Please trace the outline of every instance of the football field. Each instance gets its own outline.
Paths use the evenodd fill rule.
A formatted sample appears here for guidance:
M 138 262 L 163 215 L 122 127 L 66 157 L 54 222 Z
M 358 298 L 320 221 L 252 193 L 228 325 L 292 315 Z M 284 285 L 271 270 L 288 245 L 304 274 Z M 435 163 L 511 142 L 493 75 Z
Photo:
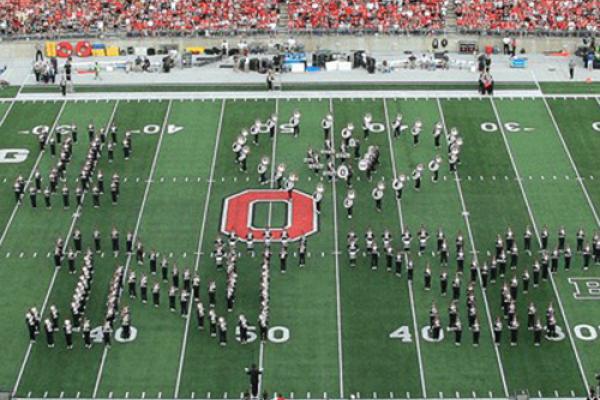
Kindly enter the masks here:
M 583 256 L 576 251 L 575 231 L 583 227 L 588 242 L 600 228 L 600 99 L 592 96 L 558 96 L 482 98 L 436 96 L 433 91 L 428 98 L 373 98 L 362 92 L 355 98 L 232 98 L 147 100 L 142 92 L 139 100 L 4 101 L 0 103 L 0 307 L 0 388 L 22 398 L 239 399 L 249 386 L 244 369 L 254 363 L 264 370 L 260 388 L 271 396 L 277 392 L 294 399 L 340 399 L 354 396 L 367 399 L 502 398 L 525 391 L 534 398 L 583 397 L 600 372 L 600 265 L 583 270 Z M 253 326 L 257 325 L 262 243 L 256 243 L 257 256 L 247 253 L 245 242 L 238 243 L 236 304 L 228 313 L 225 300 L 226 273 L 216 269 L 212 246 L 231 208 L 225 209 L 226 199 L 252 188 L 259 193 L 274 185 L 259 185 L 257 166 L 264 155 L 271 159 L 269 176 L 280 162 L 297 175 L 296 190 L 311 197 L 318 183 L 325 185 L 317 231 L 309 236 L 306 267 L 298 268 L 298 242 L 291 242 L 287 274 L 279 271 L 279 242 L 272 245 L 269 333 L 263 343 L 253 333 L 246 345 L 233 338 L 238 316 L 243 313 Z M 84 248 L 93 245 L 92 232 L 101 231 L 103 252 L 95 257 L 95 274 L 85 314 L 95 328 L 103 323 L 110 280 L 118 264 L 161 284 L 161 305 L 157 308 L 123 294 L 121 304 L 130 308 L 135 335 L 131 341 L 114 340 L 109 350 L 101 342 L 86 350 L 80 334 L 76 334 L 74 350 L 67 350 L 62 332 L 56 334 L 57 347 L 47 348 L 43 331 L 30 345 L 24 317 L 28 307 L 37 306 L 45 319 L 52 303 L 61 311 L 61 321 L 70 317 L 70 301 L 79 276 L 52 265 L 55 240 L 62 238 L 70 248 L 73 230 L 81 229 Z M 87 193 L 81 207 L 63 208 L 60 193 L 53 196 L 50 210 L 39 195 L 37 208 L 31 208 L 28 195 L 15 207 L 13 184 L 19 174 L 29 181 L 37 168 L 46 182 L 57 157 L 39 150 L 37 135 L 45 125 L 55 137 L 74 123 L 79 132 L 65 182 L 73 194 L 88 150 L 87 125 L 93 123 L 98 128 L 116 124 L 121 140 L 126 131 L 133 132 L 133 156 L 125 161 L 119 143 L 112 164 L 103 153 L 98 167 L 107 178 L 118 172 L 122 181 L 118 205 L 111 205 L 110 194 L 101 196 L 101 206 L 96 209 Z M 206 303 L 208 282 L 217 283 L 217 314 L 226 318 L 230 330 L 227 347 L 197 327 L 195 314 L 181 315 L 168 309 L 168 284 L 149 274 L 148 260 L 142 266 L 124 252 L 115 258 L 110 248 L 110 232 L 116 226 L 123 240 L 128 230 L 143 243 L 147 253 L 154 249 L 182 271 L 187 267 L 201 276 L 201 300 Z M 311 172 L 305 162 L 307 148 L 323 149 L 322 119 L 329 111 L 333 116 L 334 146 L 339 149 L 341 129 L 352 121 L 363 154 L 370 145 L 379 147 L 379 167 L 370 182 L 352 158 L 356 196 L 353 219 L 346 218 L 346 182 Z M 558 229 L 564 225 L 574 258 L 570 270 L 565 270 L 561 256 L 558 271 L 525 294 L 519 285 L 517 310 L 520 326 L 517 346 L 511 346 L 505 319 L 501 345 L 494 346 L 492 324 L 502 313 L 501 286 L 530 268 L 538 258 L 543 226 L 550 232 L 550 250 L 556 246 Z M 466 292 L 471 261 L 489 264 L 498 233 L 503 237 L 511 226 L 520 250 L 517 268 L 483 289 L 481 274 L 473 286 L 481 332 L 480 346 L 474 347 L 467 322 Z M 394 248 L 400 248 L 402 227 L 408 227 L 414 236 L 409 257 L 414 261 L 414 280 L 387 270 L 382 256 L 377 270 L 371 270 L 371 257 L 365 253 L 364 234 L 371 227 L 380 246 L 385 228 L 392 233 Z M 455 344 L 454 331 L 446 329 L 451 295 L 442 296 L 439 275 L 445 269 L 453 280 L 456 272 L 454 241 L 458 231 L 464 235 L 467 252 L 457 308 L 464 328 L 460 347 Z M 231 148 L 242 129 L 249 129 L 257 118 L 264 122 L 273 113 L 279 117 L 274 138 L 261 132 L 258 145 L 249 143 L 248 172 L 241 172 Z M 292 219 L 292 207 L 260 200 L 251 207 L 248 225 L 281 228 Z M 541 347 L 534 346 L 533 332 L 527 330 L 527 305 L 533 301 L 543 322 L 550 302 L 556 310 L 559 337 L 542 339 Z M 443 159 L 437 184 L 426 169 L 420 192 L 408 181 L 401 200 L 396 200 L 391 181 L 400 174 L 410 176 L 418 163 L 426 165 L 438 153 Z M 440 149 L 434 147 L 431 132 L 438 121 L 446 132 L 455 127 L 464 141 L 457 173 L 449 172 L 445 138 Z M 445 232 L 451 250 L 448 268 L 441 268 L 434 238 L 439 227 Z M 439 340 L 434 340 L 428 329 L 432 302 L 439 307 L 443 329 Z M 350 267 L 346 238 L 349 231 L 357 232 L 360 250 L 356 268 Z M 387 183 L 380 213 L 370 195 L 378 181 Z M 417 231 L 423 225 L 431 235 L 424 255 L 418 255 Z M 534 231 L 532 256 L 523 252 L 522 237 L 527 225 Z M 297 109 L 301 114 L 300 135 L 294 138 L 286 123 Z M 409 130 L 418 119 L 424 123 L 420 143 L 414 147 Z M 366 141 L 361 128 L 364 114 L 372 113 L 374 128 Z M 406 126 L 399 138 L 393 136 L 391 124 L 399 112 Z M 424 290 L 424 268 L 431 264 L 432 290 Z

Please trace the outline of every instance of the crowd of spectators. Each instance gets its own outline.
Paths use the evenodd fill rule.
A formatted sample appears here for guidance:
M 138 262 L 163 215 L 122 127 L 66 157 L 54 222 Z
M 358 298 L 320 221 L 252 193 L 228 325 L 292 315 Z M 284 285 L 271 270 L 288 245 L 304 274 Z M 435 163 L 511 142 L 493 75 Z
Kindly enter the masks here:
M 289 3 L 288 12 L 290 16 L 289 29 L 330 29 L 339 31 L 348 30 L 367 30 L 384 32 L 397 31 L 438 30 L 443 29 L 447 0 L 423 0 L 419 1 L 411 0 L 291 0 Z
M 157 32 L 180 32 L 184 33 L 230 31 L 270 31 L 276 29 L 280 20 L 278 2 L 287 2 L 289 19 L 288 26 L 290 30 L 317 30 L 348 31 L 361 30 L 381 32 L 439 30 L 444 28 L 449 1 L 454 2 L 458 26 L 467 30 L 518 31 L 600 31 L 600 0 L 4 0 L 0 0 L 0 34 L 60 34 L 69 33 L 92 34 L 116 31 L 150 35 Z
M 0 33 L 18 34 L 75 32 L 82 33 L 99 33 L 113 31 L 121 31 L 151 34 L 158 31 L 190 32 L 203 31 L 251 30 L 271 30 L 275 28 L 278 20 L 277 0 L 2 0 L 0 11 Z
M 600 0 L 455 0 L 455 10 L 457 17 L 457 25 L 468 30 L 524 31 L 528 32 L 541 31 L 583 31 L 596 32 L 600 31 Z

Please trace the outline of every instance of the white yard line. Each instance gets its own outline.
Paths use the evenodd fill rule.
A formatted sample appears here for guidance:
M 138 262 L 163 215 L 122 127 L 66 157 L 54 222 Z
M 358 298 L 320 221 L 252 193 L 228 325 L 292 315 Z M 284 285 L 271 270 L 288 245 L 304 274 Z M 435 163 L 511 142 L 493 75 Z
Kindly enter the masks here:
M 44 150 L 40 150 L 38 156 L 26 181 L 25 182 L 24 191 L 25 195 L 29 186 L 33 178 L 33 176 L 41 161 L 46 151 Z M 15 204 L 15 205 L 7 223 L 4 228 L 2 235 L 0 237 L 0 247 L 3 244 L 9 229 L 11 226 L 14 219 L 19 208 L 19 203 Z M 55 130 L 59 122 L 67 102 L 63 102 L 61 107 L 58 113 L 50 130 L 47 138 L 45 143 L 47 145 Z M 2 121 L 3 123 L 7 114 L 6 114 Z M 22 199 L 22 203 L 24 203 L 26 199 Z
M 142 200 L 133 234 L 133 238 L 132 242 L 135 243 L 141 223 L 145 207 L 149 193 L 151 184 L 152 183 L 161 147 L 172 105 L 172 100 L 170 100 L 165 114 L 160 135 L 158 141 L 146 185 Z M 105 346 L 104 349 L 93 392 L 92 397 L 95 398 L 98 392 L 108 352 L 108 347 Z M 128 270 L 132 257 L 132 253 L 128 254 L 124 269 L 123 275 L 126 279 Z
M 413 323 L 413 328 L 418 361 L 422 395 L 425 399 L 427 397 L 427 393 L 423 361 L 421 352 L 420 341 L 420 333 L 418 328 L 412 280 L 407 280 L 411 312 Z M 386 127 L 393 173 L 394 180 L 398 176 L 397 171 L 395 155 L 392 142 L 388 109 L 386 99 L 383 99 Z M 394 195 L 396 202 L 400 227 L 400 232 L 402 232 L 404 228 L 404 221 L 401 200 Z M 405 262 L 408 263 L 408 255 L 405 253 Z
M 494 342 L 493 323 L 492 317 L 486 291 L 483 287 L 481 273 L 478 269 L 478 276 L 480 284 L 480 288 L 482 293 L 493 347 L 495 352 L 504 393 L 506 397 L 509 397 L 509 393 L 500 351 Z M 462 190 L 462 186 L 458 172 L 454 172 L 455 180 L 463 212 L 462 213 L 467 229 L 473 255 L 473 259 L 477 262 L 478 258 L 473 233 L 471 227 L 468 210 L 467 209 Z M 444 131 L 444 137 L 447 138 L 448 133 L 443 110 L 441 103 L 438 98 L 437 102 L 440 116 Z
M 2 126 L 10 113 L 15 103 L 14 99 L 13 101 L 11 101 L 9 106 L 3 115 L 1 120 L 0 121 L 0 127 Z
M 15 97 L 19 97 L 20 96 L 23 89 L 30 77 L 30 76 L 34 75 L 31 73 L 27 73 L 21 84 Z
M 546 107 L 548 113 L 551 119 L 557 134 L 562 144 L 566 154 L 575 173 L 578 181 L 582 189 L 584 195 L 593 214 L 596 224 L 600 226 L 600 219 L 593 203 L 586 187 L 580 174 L 573 158 L 555 118 L 547 101 L 544 97 L 543 101 Z M 595 99 L 598 101 L 598 98 Z
M 582 378 L 585 389 L 584 388 L 586 394 L 590 387 L 575 343 L 570 325 L 565 311 L 562 302 L 559 292 L 553 277 L 553 273 L 550 273 L 550 281 L 562 315 L 566 328 L 567 328 L 569 340 L 577 362 L 578 368 Z M 520 176 L 514 157 L 503 126 L 495 102 L 491 98 L 491 102 L 495 116 L 507 150 L 511 163 L 516 176 Z M 530 220 L 533 226 L 538 243 L 541 245 L 541 240 L 537 224 L 525 190 L 521 179 L 517 179 L 518 184 L 528 212 Z M 555 126 L 558 131 L 558 127 L 556 124 Z M 576 172 L 579 178 L 579 175 L 577 171 Z M 578 180 L 582 183 L 581 179 Z M 568 151 L 565 146 L 565 150 Z M 552 117 L 555 124 L 554 118 Z M 584 188 L 585 193 L 587 193 Z
M 273 190 L 274 186 L 274 181 L 276 161 L 276 157 L 277 137 L 279 122 L 279 101 L 277 98 L 275 101 L 275 113 L 278 117 L 277 121 L 275 125 L 275 132 L 273 138 L 271 160 L 270 183 L 270 189 Z M 264 370 L 264 359 L 265 345 L 263 340 L 260 340 L 259 347 L 259 362 L 258 366 L 260 372 Z M 272 216 L 272 208 L 273 202 L 269 202 L 268 214 L 267 221 L 267 227 L 271 228 Z M 262 391 L 263 378 L 264 372 L 259 375 L 258 394 L 261 395 Z
M 225 100 L 222 100 L 221 110 L 219 119 L 209 175 L 207 193 L 205 200 L 203 214 L 194 267 L 194 272 L 198 272 L 202 252 L 202 248 L 211 195 L 215 168 L 222 128 L 223 118 L 225 107 Z M 189 332 L 189 328 L 192 311 L 192 307 L 193 301 L 191 301 L 187 315 L 184 334 L 182 344 L 177 375 L 174 393 L 174 398 L 178 398 L 180 389 L 181 382 L 185 360 L 185 356 L 187 348 L 187 343 Z
M 29 343 L 22 363 L 18 373 L 17 379 L 13 388 L 12 395 L 16 395 L 26 367 L 29 360 L 33 344 Z M 50 281 L 49 286 L 40 309 L 40 315 L 44 314 L 46 308 L 59 272 L 60 268 L 54 268 L 54 271 Z M 74 228 L 80 216 L 81 216 L 82 207 L 80 204 L 77 208 L 74 214 L 68 231 L 64 239 L 65 247 L 66 247 L 72 234 Z M 112 123 L 119 102 L 117 101 L 114 106 L 111 115 L 107 124 L 107 130 Z M 82 196 L 82 203 L 85 196 L 85 191 Z
M 336 179 L 335 175 L 332 179 L 333 216 L 334 224 L 334 243 L 335 265 L 336 287 L 336 303 L 337 325 L 338 356 L 339 378 L 339 386 L 340 398 L 344 398 L 344 386 L 343 363 L 342 327 L 342 313 L 341 300 L 340 277 L 339 256 L 338 233 L 337 206 Z M 334 127 L 334 122 L 332 122 L 331 132 L 332 146 L 335 150 L 335 143 L 334 139 L 336 134 Z M 330 113 L 334 116 L 333 101 L 330 97 L 329 103 Z

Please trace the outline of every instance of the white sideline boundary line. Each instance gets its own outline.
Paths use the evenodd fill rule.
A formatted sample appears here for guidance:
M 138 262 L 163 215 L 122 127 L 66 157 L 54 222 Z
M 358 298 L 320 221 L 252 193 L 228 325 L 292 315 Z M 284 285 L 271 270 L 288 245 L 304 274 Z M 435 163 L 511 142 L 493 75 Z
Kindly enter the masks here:
M 14 400 L 90 400 L 90 398 L 80 397 L 13 397 Z M 442 400 L 507 400 L 507 397 L 443 397 Z M 583 400 L 583 397 L 537 397 L 533 396 L 530 398 L 537 400 Z M 239 397 L 222 398 L 214 397 L 205 397 L 183 398 L 183 397 L 179 400 L 235 400 Z M 381 399 L 390 400 L 431 400 L 431 398 L 408 397 L 381 397 Z M 128 397 L 128 400 L 176 400 L 166 397 Z M 318 400 L 318 398 L 304 398 L 294 397 L 294 400 Z M 115 400 L 115 398 L 98 397 L 96 400 Z M 372 400 L 372 397 L 357 397 L 358 400 Z M 348 399 L 334 398 L 329 398 L 326 400 L 346 400 Z
M 145 207 L 156 168 L 157 162 L 168 121 L 172 105 L 172 100 L 169 101 L 164 118 L 161 131 L 155 151 L 146 185 L 133 234 L 133 243 L 135 243 L 137 238 L 138 233 Z M 105 346 L 103 350 L 100 366 L 98 370 L 97 377 L 93 391 L 92 398 L 96 398 L 100 385 L 104 367 L 108 353 L 108 348 Z M 132 252 L 127 257 L 123 274 L 125 278 L 132 258 Z
M 478 277 L 486 312 L 493 347 L 495 352 L 504 393 L 507 398 L 509 397 L 509 393 L 500 351 L 494 342 L 494 338 L 492 318 L 489 304 L 488 302 L 486 289 L 483 288 L 481 273 L 478 268 Z M 458 172 L 454 172 L 455 180 L 463 212 L 462 214 L 466 225 L 473 256 L 474 261 L 478 262 L 477 252 L 469 218 L 469 214 L 463 194 L 462 187 Z M 437 102 L 439 113 L 444 131 L 444 137 L 447 139 L 448 132 L 446 124 L 443 109 L 440 101 L 438 98 Z
M 569 340 L 577 362 L 578 368 L 583 381 L 585 394 L 588 392 L 590 387 L 575 343 L 569 321 L 565 312 L 560 295 L 553 277 L 553 273 L 550 273 L 550 281 L 566 327 L 568 332 Z M 516 176 L 520 176 L 503 126 L 495 103 L 493 99 L 491 99 L 491 104 L 511 162 L 514 171 Z M 539 245 L 541 245 L 541 240 L 537 224 L 524 187 L 522 180 L 518 179 L 517 181 L 531 221 Z M 579 176 L 578 172 L 576 171 L 577 175 Z M 557 125 L 554 126 L 558 129 Z M 580 178 L 579 181 L 582 183 Z
M 29 343 L 14 386 L 13 388 L 12 395 L 14 396 L 17 392 L 30 356 L 32 350 L 33 344 Z M 56 280 L 58 276 L 59 268 L 54 268 L 54 271 L 50 281 L 48 289 L 40 309 L 40 315 L 43 315 L 48 303 Z M 64 241 L 66 247 L 72 234 L 74 228 L 77 221 L 81 215 L 82 207 L 80 204 L 73 215 L 72 221 Z M 119 101 L 116 101 L 107 124 L 107 129 L 111 125 L 114 118 Z M 85 197 L 86 191 L 82 195 L 82 204 Z
M 326 97 L 337 99 L 360 98 L 391 98 L 418 99 L 447 99 L 454 98 L 484 100 L 488 97 L 477 94 L 473 91 L 441 91 L 436 93 L 430 90 L 402 91 L 365 91 L 359 90 L 349 91 L 302 91 L 268 92 L 264 91 L 248 92 L 167 92 L 132 93 L 124 92 L 86 93 L 71 94 L 66 98 L 56 94 L 48 94 L 24 93 L 13 99 L 0 99 L 0 103 L 9 101 L 22 102 L 26 101 L 55 100 L 65 101 L 84 100 L 92 101 L 99 100 L 136 100 L 140 99 L 149 100 L 210 100 L 235 99 L 241 101 L 259 99 L 322 99 Z M 544 94 L 537 90 L 508 90 L 504 91 L 495 91 L 493 98 L 550 98 L 587 99 L 599 97 L 600 94 Z
M 47 138 L 45 142 L 45 146 L 44 150 L 39 151 L 38 156 L 26 181 L 25 180 L 24 193 L 25 195 L 29 186 L 32 180 L 33 176 L 41 161 L 43 157 L 46 152 L 46 147 L 50 139 L 54 134 L 57 126 L 59 122 L 67 102 L 63 102 L 61 107 L 58 113 L 50 130 Z M 18 202 L 14 207 L 8 221 L 5 226 L 2 234 L 0 237 L 0 247 L 2 246 L 9 230 L 15 217 L 20 205 Z M 4 122 L 8 114 L 5 114 L 2 120 L 2 124 Z M 26 199 L 22 199 L 22 203 L 24 203 Z M 12 110 L 12 105 L 10 107 Z
M 194 272 L 198 271 L 200 263 L 200 259 L 202 254 L 202 248 L 209 206 L 212 191 L 212 187 L 214 180 L 214 173 L 222 129 L 223 117 L 225 109 L 226 101 L 222 100 L 221 109 L 213 152 L 210 170 L 208 182 L 207 193 L 204 206 L 203 214 L 194 267 Z M 189 328 L 191 317 L 191 310 L 193 301 L 190 301 L 189 308 L 186 318 L 185 330 L 183 337 L 178 370 L 174 393 L 174 398 L 178 398 L 179 394 L 184 365 L 187 346 L 187 340 L 189 332 Z
M 413 329 L 415 338 L 415 342 L 419 367 L 419 371 L 422 394 L 423 398 L 427 398 L 427 394 L 424 369 L 424 365 L 421 352 L 420 341 L 420 333 L 418 328 L 412 281 L 408 280 L 407 281 L 409 292 L 410 305 L 413 323 Z M 392 142 L 387 103 L 386 99 L 384 97 L 383 101 L 387 134 L 392 165 L 393 175 L 394 180 L 398 176 L 396 164 L 395 154 Z M 404 230 L 404 221 L 401 200 L 394 195 L 396 202 L 401 232 Z M 408 263 L 408 255 L 405 253 L 405 262 Z
M 343 361 L 342 328 L 342 317 L 340 279 L 339 256 L 338 233 L 337 206 L 336 176 L 332 176 L 333 215 L 334 225 L 334 242 L 335 264 L 336 290 L 336 305 L 337 327 L 338 355 L 339 379 L 339 387 L 340 397 L 344 399 L 344 384 Z M 332 122 L 331 132 L 332 146 L 335 149 L 335 135 L 334 122 Z M 334 115 L 333 100 L 331 97 L 329 100 L 329 110 L 332 115 Z

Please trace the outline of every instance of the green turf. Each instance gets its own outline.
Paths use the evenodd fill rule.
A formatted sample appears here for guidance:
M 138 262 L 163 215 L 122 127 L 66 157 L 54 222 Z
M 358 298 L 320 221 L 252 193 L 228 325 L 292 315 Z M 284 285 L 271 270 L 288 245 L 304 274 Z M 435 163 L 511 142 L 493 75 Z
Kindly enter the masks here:
M 126 253 L 114 258 L 108 237 L 112 226 L 118 226 L 122 238 L 139 223 L 138 234 L 147 251 L 155 249 L 181 270 L 198 268 L 204 302 L 209 280 L 218 282 L 217 313 L 226 317 L 230 331 L 226 348 L 197 327 L 193 314 L 186 331 L 186 319 L 167 310 L 168 283 L 161 283 L 161 305 L 158 309 L 123 295 L 122 306 L 129 305 L 138 334 L 132 343 L 115 343 L 103 359 L 104 349 L 98 344 L 88 351 L 77 334 L 73 351 L 65 350 L 62 334 L 57 335 L 57 348 L 48 349 L 42 334 L 27 360 L 18 393 L 22 397 L 91 396 L 121 398 L 173 398 L 237 398 L 248 388 L 244 368 L 255 362 L 265 369 L 262 388 L 272 395 L 277 390 L 289 398 L 347 398 L 353 393 L 362 398 L 500 397 L 524 390 L 547 397 L 585 394 L 574 347 L 590 384 L 600 366 L 597 350 L 598 339 L 583 340 L 574 332 L 597 326 L 598 313 L 595 301 L 576 300 L 570 278 L 594 278 L 597 270 L 581 271 L 581 256 L 574 255 L 572 271 L 561 271 L 527 294 L 519 292 L 520 341 L 518 347 L 510 347 L 506 327 L 497 354 L 492 342 L 484 297 L 493 318 L 501 314 L 499 295 L 503 278 L 484 291 L 478 282 L 474 286 L 481 329 L 481 346 L 471 347 L 471 334 L 465 327 L 461 346 L 455 346 L 453 333 L 447 330 L 441 343 L 429 343 L 419 332 L 428 324 L 430 303 L 436 302 L 446 325 L 449 299 L 439 293 L 440 268 L 432 236 L 426 254 L 419 256 L 413 239 L 414 282 L 386 271 L 383 254 L 377 272 L 369 269 L 369 258 L 361 255 L 356 268 L 349 267 L 345 234 L 355 229 L 364 251 L 363 231 L 370 226 L 379 240 L 385 228 L 392 232 L 395 247 L 400 245 L 401 219 L 414 235 L 422 223 L 433 237 L 439 226 L 447 233 L 453 261 L 455 233 L 463 232 L 470 250 L 470 227 L 480 264 L 493 252 L 496 235 L 511 225 L 521 248 L 523 227 L 548 225 L 555 246 L 557 228 L 564 224 L 574 249 L 574 231 L 582 225 L 590 238 L 599 226 L 585 193 L 596 211 L 600 206 L 600 188 L 597 175 L 600 135 L 594 128 L 600 108 L 596 100 L 548 100 L 550 113 L 543 99 L 493 100 L 384 100 L 358 100 L 154 101 L 47 102 L 0 103 L 0 116 L 10 110 L 0 129 L 0 148 L 25 148 L 31 151 L 25 163 L 0 165 L 1 221 L 5 227 L 14 207 L 12 183 L 17 173 L 28 177 L 39 153 L 37 138 L 29 132 L 37 125 L 57 125 L 77 123 L 80 132 L 65 184 L 74 192 L 77 174 L 84 161 L 88 141 L 86 127 L 91 121 L 98 127 L 106 125 L 113 114 L 121 138 L 125 130 L 134 131 L 132 159 L 124 161 L 119 145 L 113 164 L 102 158 L 99 167 L 107 178 L 117 171 L 122 177 L 122 193 L 117 206 L 110 206 L 109 195 L 102 196 L 102 208 L 94 209 L 87 195 L 80 215 L 74 215 L 75 207 L 64 210 L 58 195 L 53 196 L 53 209 L 30 208 L 28 200 L 18 209 L 0 249 L 0 279 L 8 289 L 0 295 L 1 340 L 5 345 L 0 373 L 0 388 L 13 387 L 28 345 L 23 315 L 30 305 L 41 306 L 54 272 L 50 253 L 57 237 L 65 238 L 73 221 L 83 231 L 84 247 L 91 246 L 93 229 L 102 231 L 104 256 L 96 256 L 96 270 L 87 315 L 96 327 L 103 320 L 108 283 L 116 265 L 127 263 Z M 233 338 L 237 317 L 243 313 L 255 326 L 259 307 L 258 288 L 260 255 L 253 257 L 239 244 L 237 301 L 232 313 L 226 311 L 224 295 L 225 273 L 216 270 L 211 253 L 214 239 L 220 230 L 223 198 L 248 188 L 260 187 L 255 167 L 262 156 L 271 156 L 272 165 L 283 163 L 300 177 L 297 188 L 311 195 L 318 181 L 326 187 L 317 235 L 309 237 L 307 267 L 297 268 L 297 244 L 291 244 L 286 275 L 279 272 L 279 244 L 274 244 L 271 271 L 271 326 L 289 333 L 289 341 L 241 344 Z M 370 183 L 354 164 L 354 188 L 358 195 L 354 218 L 348 219 L 342 204 L 347 188 L 343 181 L 332 182 L 308 171 L 303 161 L 308 146 L 318 149 L 322 146 L 321 118 L 330 111 L 335 115 L 335 133 L 352 121 L 363 152 L 369 144 L 380 147 L 380 167 Z M 303 115 L 299 138 L 279 131 L 273 141 L 263 134 L 258 146 L 250 145 L 247 174 L 232 162 L 231 144 L 243 128 L 276 112 L 284 124 L 296 109 Z M 532 334 L 526 330 L 526 303 L 534 301 L 542 318 L 547 303 L 554 302 L 560 326 L 568 337 L 558 343 L 545 340 L 540 348 L 532 347 Z M 410 181 L 400 204 L 395 201 L 391 185 L 394 170 L 409 175 L 418 163 L 427 164 L 436 153 L 444 157 L 439 183 L 432 183 L 426 170 L 421 192 L 414 191 Z M 443 118 L 448 128 L 457 127 L 465 140 L 458 183 L 447 169 L 445 145 L 435 150 L 430 131 Z M 59 270 L 47 303 L 58 305 L 64 319 L 69 317 L 68 305 L 78 276 Z M 401 112 L 409 128 L 419 118 L 424 126 L 420 144 L 414 148 L 406 131 L 400 139 L 391 138 L 387 125 Z M 254 224 L 277 226 L 287 222 L 285 205 L 257 203 Z M 364 140 L 361 125 L 366 111 L 386 129 Z M 370 193 L 380 179 L 387 185 L 382 212 L 377 212 Z M 506 280 L 532 266 L 534 256 L 520 255 L 518 270 L 508 272 Z M 433 272 L 433 290 L 423 290 L 423 267 L 430 262 Z M 39 165 L 45 180 L 56 159 L 45 151 Z M 469 276 L 463 277 L 459 311 L 466 326 L 464 294 Z M 147 260 L 141 267 L 133 259 L 128 267 L 139 275 L 149 273 Z M 406 342 L 389 336 L 402 326 L 411 337 Z M 566 152 L 566 148 L 584 179 L 581 186 Z M 561 301 L 570 329 L 558 308 Z M 452 278 L 456 262 L 451 261 L 448 271 Z M 556 117 L 564 145 L 551 117 Z M 474 254 L 468 253 L 465 261 L 467 268 Z
M 542 90 L 546 94 L 600 94 L 600 83 L 596 82 L 540 82 L 539 84 Z
M 476 83 L 462 82 L 372 82 L 356 83 L 340 82 L 312 83 L 291 82 L 282 84 L 282 91 L 312 91 L 316 90 L 339 91 L 406 90 L 410 91 L 419 90 L 476 90 Z M 118 85 L 114 84 L 93 85 L 87 84 L 75 85 L 75 91 L 79 93 L 107 93 L 130 92 L 138 93 L 151 92 L 215 92 L 232 91 L 241 92 L 266 90 L 266 85 L 261 83 L 248 83 L 244 84 L 236 83 L 215 85 L 211 84 L 150 84 L 146 85 L 122 84 Z M 534 90 L 538 87 L 532 82 L 499 82 L 495 85 L 497 90 Z M 59 93 L 59 87 L 50 85 L 39 86 L 35 85 L 28 85 L 23 87 L 22 93 Z

